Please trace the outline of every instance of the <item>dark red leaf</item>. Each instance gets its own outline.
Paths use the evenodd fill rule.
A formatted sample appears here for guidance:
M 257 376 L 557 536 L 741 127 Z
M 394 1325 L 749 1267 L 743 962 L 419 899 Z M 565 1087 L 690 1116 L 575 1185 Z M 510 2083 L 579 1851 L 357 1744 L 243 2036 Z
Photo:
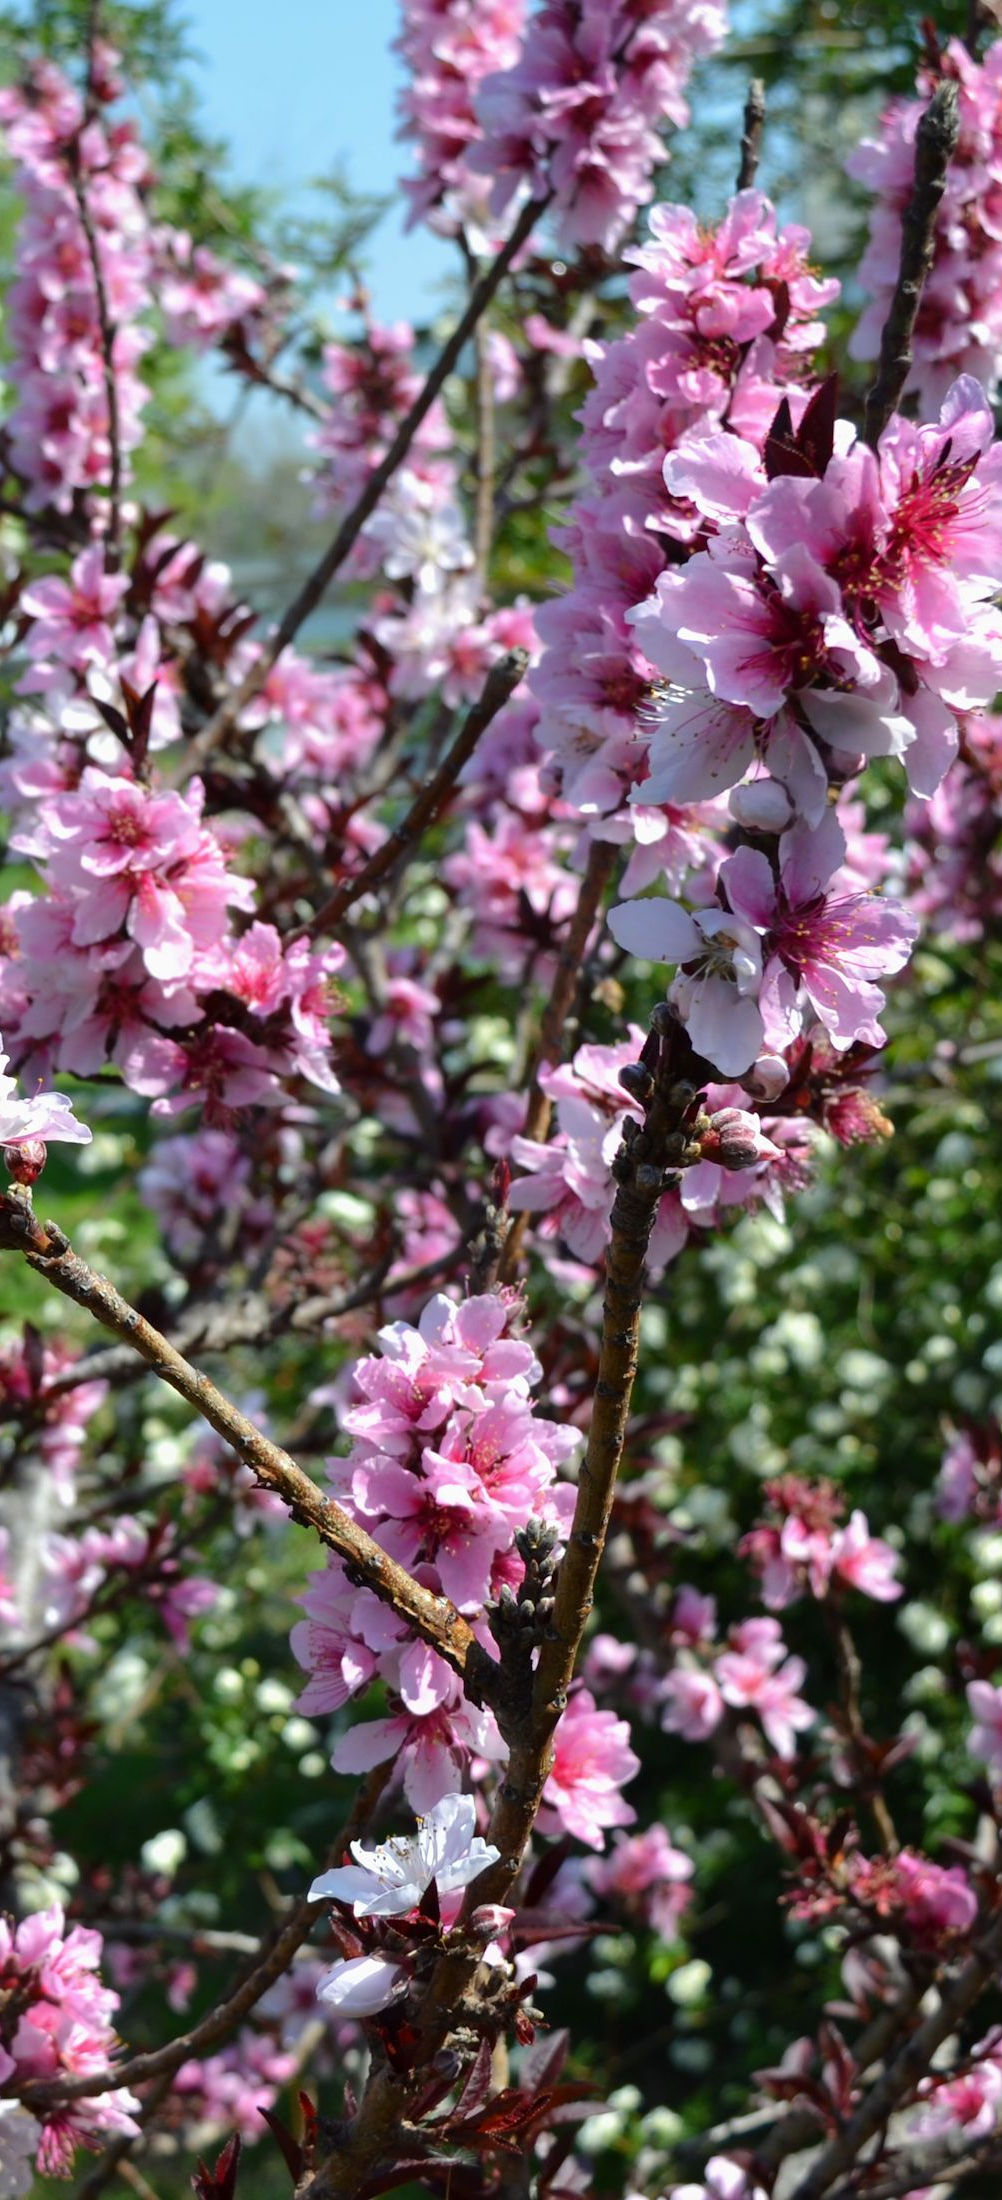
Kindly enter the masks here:
M 190 2181 L 198 2200 L 233 2200 L 242 2145 L 239 2135 L 234 2133 L 221 2150 L 212 2170 L 200 2159 Z
M 821 383 L 808 402 L 796 433 L 796 447 L 810 463 L 810 470 L 818 476 L 823 474 L 833 454 L 838 395 L 838 376 L 832 373 Z
M 305 2167 L 304 2148 L 274 2111 L 262 2108 L 259 2112 L 271 2131 L 279 2147 L 294 2184 L 298 2183 Z

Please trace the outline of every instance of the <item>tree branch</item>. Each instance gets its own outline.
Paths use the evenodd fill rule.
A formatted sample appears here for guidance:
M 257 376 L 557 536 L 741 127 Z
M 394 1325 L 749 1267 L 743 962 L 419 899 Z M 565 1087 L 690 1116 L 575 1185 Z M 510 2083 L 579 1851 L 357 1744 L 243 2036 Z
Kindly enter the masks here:
M 938 2007 L 929 2013 L 890 2062 L 837 2136 L 824 2148 L 791 2196 L 791 2200 L 820 2200 L 856 2162 L 865 2143 L 885 2128 L 893 2111 L 933 2067 L 936 2052 L 979 1997 L 996 1972 L 1002 1952 L 1002 1914 L 1001 1910 L 952 1981 L 943 1986 Z
M 353 904 L 391 873 L 442 811 L 464 767 L 473 754 L 484 731 L 503 708 L 523 678 L 528 664 L 527 652 L 516 649 L 501 659 L 490 669 L 480 696 L 468 713 L 442 763 L 422 787 L 403 820 L 391 832 L 359 872 L 342 883 L 299 935 L 332 931 Z
M 115 328 L 111 317 L 96 231 L 91 218 L 80 168 L 78 145 L 74 142 L 69 148 L 68 159 L 71 182 L 90 261 L 94 285 L 101 342 L 102 362 L 109 436 L 108 523 L 107 539 L 110 564 L 117 564 L 121 546 L 121 496 L 122 470 L 120 417 L 114 355 Z
M 938 86 L 917 127 L 913 189 L 903 216 L 901 251 L 897 282 L 882 334 L 877 374 L 866 400 L 864 428 L 865 441 L 874 449 L 902 395 L 912 363 L 912 339 L 925 282 L 933 256 L 936 218 L 945 186 L 949 163 L 957 143 L 959 129 L 957 84 L 949 79 Z
M 201 2055 L 220 2044 L 252 2010 L 275 1981 L 282 1976 L 328 1903 L 302 1897 L 256 1949 L 254 1963 L 227 1996 L 191 2029 L 158 2049 L 133 2056 L 111 2068 L 64 2080 L 35 2080 L 18 2095 L 34 2110 L 171 2075 L 189 2057 Z M 330 1853 L 338 1862 L 368 1825 L 393 1766 L 381 1764 L 370 1773 Z
M 578 900 L 559 950 L 553 984 L 542 1020 L 533 1063 L 523 1135 L 532 1140 L 546 1140 L 552 1114 L 552 1104 L 539 1083 L 539 1072 L 544 1064 L 558 1064 L 562 1056 L 562 1035 L 580 977 L 587 943 L 615 862 L 615 849 L 612 844 L 593 840 Z M 519 1261 L 528 1219 L 526 1211 L 516 1215 L 506 1241 L 499 1269 L 499 1282 L 511 1282 Z
M 756 77 L 750 81 L 744 113 L 739 165 L 736 188 L 739 192 L 753 186 L 758 169 L 766 108 L 765 88 L 762 79 Z
M 529 200 L 502 249 L 474 287 L 463 315 L 438 355 L 419 394 L 402 422 L 380 464 L 375 468 L 356 503 L 346 515 L 329 546 L 287 610 L 274 633 L 265 642 L 259 656 L 240 685 L 228 695 L 188 749 L 190 770 L 199 771 L 207 755 L 230 731 L 242 711 L 264 686 L 271 668 L 322 599 L 331 580 L 340 569 L 387 486 L 409 450 L 416 433 L 457 362 L 464 347 L 547 204 L 547 198 Z
M 625 1437 L 637 1359 L 647 1246 L 667 1174 L 686 1156 L 686 1126 L 696 1109 L 698 1080 L 710 1070 L 692 1053 L 684 1028 L 668 1015 L 645 1044 L 643 1065 L 649 1079 L 645 1124 L 628 1123 L 616 1165 L 618 1188 L 613 1210 L 598 1377 L 587 1452 L 580 1474 L 574 1518 L 556 1580 L 552 1616 L 541 1639 L 537 1666 L 522 1697 L 500 1687 L 493 1706 L 510 1755 L 491 1818 L 489 1837 L 501 1856 L 468 1888 L 461 1917 L 435 1967 L 415 2018 L 419 2047 L 411 2070 L 402 2075 L 385 2066 L 375 2069 L 357 2114 L 339 2137 L 336 2150 L 298 2190 L 296 2200 L 353 2200 L 375 2166 L 390 2157 L 429 2063 L 450 2034 L 480 1968 L 481 1946 L 463 1930 L 480 1904 L 504 1902 L 520 1870 L 552 1762 L 553 1735 L 563 1713 L 601 1559 Z
M 310 1528 L 343 1559 L 351 1575 L 391 1606 L 473 1689 L 489 1683 L 495 1664 L 477 1641 L 470 1627 L 447 1598 L 437 1596 L 415 1582 L 347 1513 L 316 1486 L 287 1452 L 268 1438 L 103 1277 L 77 1256 L 56 1224 L 39 1222 L 26 1195 L 15 1188 L 0 1200 L 0 1250 L 19 1251 L 34 1270 L 127 1343 L 219 1433 L 265 1487 L 281 1497 L 293 1519 Z

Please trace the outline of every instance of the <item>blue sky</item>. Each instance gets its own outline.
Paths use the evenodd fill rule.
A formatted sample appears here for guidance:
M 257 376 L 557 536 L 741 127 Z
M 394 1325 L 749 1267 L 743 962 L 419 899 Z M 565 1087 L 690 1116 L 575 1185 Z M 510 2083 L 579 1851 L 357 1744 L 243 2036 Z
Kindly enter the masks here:
M 407 166 L 407 148 L 394 142 L 395 59 L 388 49 L 397 26 L 397 0 L 278 0 L 192 0 L 185 11 L 196 62 L 193 71 L 207 125 L 231 144 L 233 173 L 239 181 L 266 183 L 292 198 L 316 175 L 343 155 L 350 181 L 360 189 L 387 192 Z M 454 264 L 450 248 L 421 228 L 404 237 L 398 201 L 374 240 L 370 265 L 376 312 L 385 317 L 416 317 L 436 306 L 436 285 Z

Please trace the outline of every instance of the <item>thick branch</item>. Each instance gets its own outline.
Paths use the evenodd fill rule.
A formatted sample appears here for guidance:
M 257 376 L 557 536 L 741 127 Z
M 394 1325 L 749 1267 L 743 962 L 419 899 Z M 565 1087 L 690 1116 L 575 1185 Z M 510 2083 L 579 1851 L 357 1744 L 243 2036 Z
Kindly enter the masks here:
M 447 2037 L 481 1964 L 480 1947 L 463 1939 L 463 1925 L 482 1903 L 504 1902 L 521 1866 L 551 1765 L 554 1732 L 565 1707 L 603 1550 L 626 1432 L 637 1359 L 647 1246 L 667 1174 L 686 1150 L 685 1122 L 695 1108 L 697 1075 L 706 1067 L 692 1056 L 683 1027 L 670 1022 L 660 1042 L 653 1034 L 644 1050 L 651 1086 L 644 1126 L 630 1122 L 615 1168 L 619 1187 L 613 1209 L 598 1377 L 586 1458 L 580 1473 L 574 1519 L 557 1577 L 552 1620 L 543 1639 L 528 1701 L 495 1700 L 494 1708 L 509 1748 L 509 1762 L 495 1802 L 488 1836 L 501 1855 L 468 1889 L 460 1924 L 435 1969 L 415 2020 L 421 2049 L 406 2077 L 384 2067 L 373 2074 L 358 2113 L 330 2157 L 298 2191 L 296 2200 L 352 2200 L 376 2164 L 390 2158 L 428 2064 Z
M 900 399 L 912 364 L 912 339 L 925 281 L 932 261 L 936 219 L 945 186 L 948 168 L 959 134 L 957 83 L 949 80 L 940 84 L 919 122 L 916 137 L 914 184 L 903 218 L 901 252 L 897 282 L 882 335 L 876 379 L 866 399 L 864 434 L 867 442 L 874 449 Z
M 506 243 L 472 290 L 465 311 L 435 361 L 422 388 L 395 435 L 382 461 L 374 470 L 358 500 L 345 517 L 328 548 L 300 590 L 243 681 L 221 705 L 188 750 L 191 770 L 198 770 L 209 753 L 226 736 L 245 707 L 263 687 L 274 664 L 321 601 L 332 579 L 346 560 L 363 527 L 410 448 L 415 435 L 456 364 L 465 345 L 546 206 L 546 198 L 528 201 Z
M 754 184 L 759 164 L 766 107 L 765 87 L 761 78 L 753 78 L 750 83 L 744 112 L 737 185 L 738 192 L 750 187 Z
M 306 927 L 311 935 L 333 930 L 350 907 L 392 872 L 443 810 L 465 765 L 472 756 L 484 731 L 505 705 L 524 676 L 529 661 L 525 650 L 513 650 L 491 668 L 478 701 L 472 706 L 441 764 L 421 789 L 407 813 L 359 872 L 343 882 Z
M 106 1280 L 76 1255 L 56 1225 L 38 1221 L 27 1197 L 14 1191 L 0 1200 L 0 1250 L 17 1250 L 53 1287 L 84 1308 L 131 1347 L 214 1428 L 252 1471 L 261 1485 L 277 1493 L 298 1523 L 309 1527 L 346 1562 L 351 1574 L 387 1603 L 467 1681 L 488 1681 L 494 1665 L 466 1622 L 445 1597 L 436 1596 L 415 1582 L 352 1518 L 318 1488 L 286 1451 L 269 1439 Z

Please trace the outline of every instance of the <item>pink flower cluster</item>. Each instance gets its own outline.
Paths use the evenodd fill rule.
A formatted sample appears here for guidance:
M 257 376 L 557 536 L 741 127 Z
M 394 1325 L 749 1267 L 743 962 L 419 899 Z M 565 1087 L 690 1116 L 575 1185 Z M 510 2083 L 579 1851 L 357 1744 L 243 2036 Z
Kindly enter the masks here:
M 50 1476 L 59 1503 L 68 1510 L 76 1496 L 76 1470 L 89 1425 L 105 1400 L 108 1385 L 102 1381 L 80 1381 L 61 1389 L 56 1386 L 56 1379 L 76 1364 L 77 1355 L 61 1342 L 43 1338 L 28 1326 L 20 1343 L 0 1346 L 0 1411 L 5 1422 L 22 1424 Z
M 198 2145 L 237 2132 L 245 2143 L 253 2144 L 266 2135 L 263 2113 L 274 2106 L 281 2091 L 295 2075 L 300 2064 L 294 2051 L 277 2043 L 269 2033 L 244 2026 L 235 2039 L 213 2054 L 183 2062 L 174 2076 L 172 2089 L 199 2135 Z
M 509 1153 L 521 1172 L 512 1186 L 508 1201 L 513 1210 L 541 1214 L 543 1238 L 559 1238 L 579 1261 L 590 1264 L 599 1259 L 609 1239 L 616 1186 L 612 1166 L 627 1120 L 642 1121 L 642 1111 L 620 1083 L 620 1073 L 637 1061 L 645 1035 L 632 1025 L 626 1039 L 612 1045 L 584 1044 L 567 1064 L 540 1072 L 540 1086 L 555 1107 L 556 1131 L 548 1140 L 530 1140 L 498 1123 L 486 1135 L 488 1151 Z M 663 1194 L 656 1219 L 648 1259 L 656 1272 L 679 1254 L 692 1230 L 715 1227 L 729 1209 L 756 1205 L 761 1200 L 781 1214 L 783 1190 L 793 1168 L 798 1173 L 799 1126 L 776 1119 L 764 1127 L 754 1115 L 733 1103 L 745 1097 L 735 1087 L 707 1086 L 706 1116 L 702 1118 L 701 1157 L 681 1173 L 678 1187 Z
M 485 76 L 510 70 L 518 60 L 527 0 L 402 0 L 402 26 L 395 44 L 408 75 L 399 97 L 400 136 L 415 143 L 419 172 L 402 183 L 410 205 L 409 224 L 424 219 L 444 235 L 481 228 L 488 188 L 485 178 L 473 176 L 467 159 L 471 148 L 483 135 L 475 111 L 476 93 Z
M 348 1457 L 331 1463 L 330 1483 L 339 1501 L 393 1557 L 472 1616 L 486 1647 L 491 1647 L 483 1607 L 503 1586 L 516 1587 L 523 1570 L 513 1539 L 532 1515 L 563 1530 L 572 1508 L 573 1488 L 555 1477 L 578 1443 L 577 1433 L 535 1413 L 531 1393 L 541 1371 L 530 1346 L 515 1333 L 519 1300 L 502 1291 L 455 1303 L 440 1295 L 429 1301 L 416 1328 L 399 1321 L 380 1332 L 380 1353 L 354 1362 L 345 1401 L 336 1393 L 315 1394 L 338 1405 L 339 1425 L 352 1440 Z M 505 1754 L 492 1716 L 464 1700 L 458 1679 L 431 1648 L 408 1638 L 405 1627 L 370 1591 L 353 1587 L 340 1560 L 332 1557 L 302 1598 L 308 1617 L 293 1628 L 292 1651 L 310 1676 L 298 1706 L 312 1716 L 335 1712 L 378 1676 L 390 1689 L 390 1715 L 354 1726 L 335 1743 L 334 1769 L 354 1773 L 396 1756 L 409 1802 L 421 1814 L 459 1787 L 469 1761 L 482 1770 Z M 625 1726 L 579 1690 L 563 1716 L 544 1802 L 589 1845 L 601 1846 L 602 1828 L 633 1819 L 619 1789 L 637 1768 Z
M 79 2076 L 106 2069 L 117 2046 L 112 2022 L 119 1996 L 101 1984 L 98 1974 L 102 1951 L 101 1934 L 75 1926 L 67 1931 L 63 1910 L 55 1906 L 24 1919 L 15 1929 L 0 1916 L 0 2001 L 9 2007 L 10 2016 L 0 2013 L 0 2087 L 15 2100 L 26 2082 Z M 123 2088 L 69 2102 L 44 2115 L 37 2131 L 37 2169 L 42 2176 L 67 2174 L 77 2145 L 98 2148 L 109 2134 L 136 2132 L 137 2099 Z M 0 2122 L 0 2146 L 6 2126 Z
M 87 114 L 82 97 L 54 64 L 38 62 L 27 85 L 0 90 L 0 115 L 26 211 L 17 239 L 17 276 L 9 295 L 8 343 L 12 346 L 17 399 L 6 423 L 10 463 L 23 482 L 26 509 L 70 511 L 76 498 L 109 489 L 112 472 L 112 433 L 107 382 L 109 367 L 114 376 L 118 447 L 124 473 L 141 434 L 141 413 L 148 394 L 136 371 L 150 340 L 141 318 L 149 303 L 151 263 L 148 227 L 139 191 L 147 177 L 147 164 L 129 121 L 105 123 L 100 110 Z M 107 48 L 94 82 L 97 100 L 106 106 L 120 91 Z M 105 338 L 110 328 L 110 362 L 105 359 Z
M 846 842 L 827 797 L 871 756 L 903 755 L 913 791 L 932 795 L 958 746 L 958 714 L 989 702 L 1002 675 L 1002 620 L 991 599 L 1002 536 L 1002 463 L 984 393 L 963 377 L 952 388 L 935 427 L 892 419 L 875 454 L 826 413 L 827 395 L 819 392 L 793 440 L 772 434 L 763 456 L 740 436 L 717 434 L 691 442 L 665 460 L 666 481 L 691 499 L 708 530 L 709 546 L 661 578 L 636 618 L 645 649 L 674 689 L 654 739 L 642 800 L 693 801 L 737 787 L 754 767 L 768 776 L 741 790 L 740 820 L 760 833 L 781 834 L 777 861 L 744 846 L 721 867 L 713 896 L 692 909 L 656 899 L 622 904 L 610 914 L 612 934 L 627 950 L 678 965 L 669 995 L 699 1054 L 730 1076 L 744 1074 L 760 1056 L 778 1062 L 785 1045 L 817 1020 L 836 1049 L 881 1043 L 879 978 L 901 968 L 916 933 L 916 921 L 903 907 L 856 892 L 844 872 Z
M 688 437 L 726 427 L 759 448 L 784 394 L 800 413 L 805 398 L 801 385 L 824 330 L 817 313 L 837 295 L 838 283 L 820 280 L 809 266 L 809 232 L 797 227 L 778 228 L 774 208 L 759 192 L 746 190 L 734 199 L 721 225 L 707 231 L 683 205 L 656 206 L 649 218 L 649 241 L 624 255 L 638 269 L 629 282 L 637 323 L 608 346 L 587 345 L 596 383 L 582 410 L 581 460 L 590 481 L 556 538 L 575 566 L 572 588 L 536 614 L 543 654 L 530 682 L 543 711 L 539 738 L 570 801 L 592 820 L 618 808 L 631 783 L 640 778 L 649 731 L 645 716 L 656 671 L 629 616 L 649 595 L 666 562 L 699 533 L 701 520 L 687 495 L 665 482 L 664 458 Z M 661 797 L 638 792 L 637 840 L 663 843 L 666 824 Z
M 643 1832 L 632 1834 L 617 1833 L 608 1855 L 588 1862 L 586 1869 L 588 1883 L 597 1895 L 622 1905 L 628 1917 L 635 1918 L 669 1941 L 677 1938 L 680 1920 L 691 1899 L 690 1881 L 695 1869 L 691 1858 L 673 1845 L 665 1828 L 659 1821 Z
M 660 129 L 667 120 L 680 127 L 689 117 L 682 91 L 695 59 L 718 46 L 728 26 L 724 0 L 543 0 L 529 20 L 522 52 L 514 67 L 483 79 L 475 101 L 475 116 L 484 134 L 467 155 L 473 171 L 493 178 L 490 214 L 502 216 L 515 195 L 550 196 L 558 237 L 564 248 L 595 246 L 612 253 L 640 207 L 653 196 L 653 172 L 666 156 Z
M 954 39 L 920 73 L 918 99 L 893 101 L 881 118 L 878 136 L 863 141 L 846 162 L 848 173 L 875 193 L 868 245 L 859 274 L 869 301 L 849 343 L 853 358 L 875 360 L 898 272 L 903 214 L 913 188 L 917 124 L 939 81 L 954 80 L 959 92 L 959 139 L 947 171 L 944 193 L 935 218 L 933 261 L 923 289 L 912 345 L 913 363 L 906 386 L 928 411 L 941 401 L 954 377 L 962 372 L 976 376 L 995 399 L 1002 367 L 1002 44 L 992 44 L 981 64 L 973 59 L 960 39 Z
M 206 351 L 239 331 L 246 341 L 268 305 L 268 290 L 258 279 L 224 261 L 207 246 L 194 244 L 189 234 L 163 224 L 154 233 L 153 242 L 157 260 L 157 301 L 165 318 L 168 340 L 173 344 Z
M 315 954 L 304 940 L 285 948 L 273 926 L 255 923 L 237 938 L 230 931 L 228 910 L 253 908 L 255 886 L 229 869 L 218 836 L 202 823 L 203 789 L 196 779 L 183 792 L 163 792 L 89 764 L 73 789 L 38 804 L 34 821 L 12 837 L 43 871 L 50 891 L 43 897 L 15 894 L 7 909 L 7 953 L 0 972 L 0 1000 L 18 1067 L 46 1078 L 55 1068 L 92 1076 L 110 1059 L 135 1091 L 157 1098 L 160 1112 L 177 1113 L 199 1099 L 210 1114 L 281 1098 L 280 1076 L 300 1076 L 330 1092 L 339 1089 L 330 1064 L 330 980 L 344 959 L 339 948 Z M 230 1021 L 206 1009 L 226 995 Z
M 322 455 L 317 487 L 325 505 L 339 507 L 352 505 L 387 449 L 398 426 L 421 389 L 422 379 L 414 364 L 415 335 L 407 322 L 383 325 L 366 318 L 361 335 L 353 341 L 328 343 L 323 354 L 323 384 L 332 401 L 328 418 L 311 435 L 312 447 Z M 408 471 L 418 479 L 452 489 L 455 471 L 449 454 L 451 439 L 443 406 L 437 400 L 418 429 L 408 455 Z
M 711 1600 L 696 1600 L 707 1608 L 700 1616 L 701 1633 L 678 1653 L 678 1662 L 662 1683 L 662 1725 L 692 1742 L 710 1739 L 729 1711 L 757 1717 L 773 1750 L 781 1759 L 792 1760 L 796 1753 L 796 1734 L 812 1726 L 817 1715 L 798 1693 L 807 1674 L 803 1659 L 788 1654 L 777 1620 L 770 1618 L 751 1618 L 729 1629 L 726 1648 L 716 1651 L 711 1645 L 717 1617 Z
M 903 1591 L 895 1576 L 899 1562 L 896 1552 L 882 1539 L 871 1535 L 865 1514 L 856 1508 L 845 1525 L 840 1524 L 845 1505 L 834 1484 L 814 1484 L 790 1474 L 764 1486 L 773 1519 L 754 1528 L 742 1541 L 741 1552 L 760 1575 L 763 1601 L 773 1610 L 783 1609 L 808 1591 L 818 1599 L 849 1586 L 880 1602 L 894 1601 Z

